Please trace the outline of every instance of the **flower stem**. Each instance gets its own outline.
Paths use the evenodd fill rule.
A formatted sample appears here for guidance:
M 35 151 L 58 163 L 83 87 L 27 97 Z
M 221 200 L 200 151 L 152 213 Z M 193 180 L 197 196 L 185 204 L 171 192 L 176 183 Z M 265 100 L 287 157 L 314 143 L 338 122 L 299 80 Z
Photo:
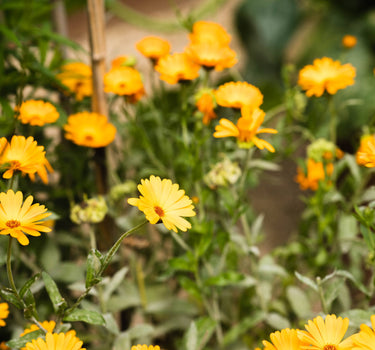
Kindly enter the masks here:
M 323 311 L 326 314 L 330 313 L 329 312 L 327 304 L 325 299 L 324 292 L 322 286 L 321 278 L 319 277 L 317 277 L 316 280 L 318 287 L 319 294 Z
M 330 116 L 330 141 L 336 145 L 336 141 L 337 135 L 336 136 L 337 120 L 337 111 L 334 104 L 333 96 L 329 95 L 328 98 L 328 105 Z
M 8 246 L 7 257 L 7 273 L 10 286 L 14 293 L 17 297 L 19 299 L 21 299 L 16 288 L 13 276 L 11 266 L 11 253 L 12 247 L 13 237 L 9 236 Z

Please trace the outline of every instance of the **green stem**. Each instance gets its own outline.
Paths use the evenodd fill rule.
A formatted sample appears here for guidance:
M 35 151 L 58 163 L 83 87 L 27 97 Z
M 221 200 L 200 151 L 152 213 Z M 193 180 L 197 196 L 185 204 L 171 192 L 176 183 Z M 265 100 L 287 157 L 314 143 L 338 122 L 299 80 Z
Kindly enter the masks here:
M 8 279 L 12 290 L 19 300 L 21 300 L 16 287 L 15 284 L 13 277 L 11 266 L 11 253 L 12 247 L 13 237 L 9 236 L 8 246 L 7 257 L 7 269 Z
M 337 120 L 337 112 L 334 103 L 333 96 L 329 95 L 328 98 L 328 105 L 330 116 L 330 141 L 336 145 L 336 141 L 337 135 L 336 136 Z
M 319 296 L 320 298 L 323 311 L 326 314 L 328 314 L 329 311 L 326 302 L 323 289 L 322 287 L 321 278 L 319 277 L 317 277 L 316 280 L 318 286 Z

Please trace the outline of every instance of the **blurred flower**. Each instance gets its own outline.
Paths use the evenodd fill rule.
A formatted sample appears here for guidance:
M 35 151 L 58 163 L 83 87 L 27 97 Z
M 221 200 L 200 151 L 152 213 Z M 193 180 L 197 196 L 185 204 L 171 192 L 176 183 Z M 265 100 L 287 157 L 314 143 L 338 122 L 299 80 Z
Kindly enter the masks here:
M 223 161 L 216 163 L 212 169 L 204 176 L 204 180 L 207 185 L 212 189 L 221 186 L 227 186 L 230 184 L 234 184 L 240 178 L 241 174 L 241 169 L 237 163 L 231 161 L 228 157 L 224 157 Z
M 76 224 L 87 223 L 97 223 L 102 222 L 104 218 L 108 211 L 108 208 L 106 203 L 104 197 L 100 196 L 99 197 L 87 199 L 81 203 L 77 204 L 72 207 L 70 215 L 70 219 Z
M 191 43 L 196 44 L 203 44 L 201 43 L 208 44 L 227 45 L 230 43 L 231 39 L 230 35 L 226 31 L 220 24 L 214 22 L 206 21 L 196 21 L 193 26 L 192 31 L 189 35 L 189 40 L 190 38 Z
M 360 327 L 360 332 L 353 335 L 352 336 L 353 345 L 352 350 L 371 350 L 375 349 L 375 315 L 371 315 L 371 320 L 372 330 L 370 327 L 365 324 L 361 324 Z
M 369 168 L 375 167 L 375 136 L 373 135 L 366 135 L 362 136 L 360 141 L 360 145 L 356 153 L 356 160 L 359 165 L 362 165 Z
M 301 342 L 301 349 L 322 350 L 352 350 L 352 341 L 350 337 L 344 340 L 342 340 L 348 328 L 349 322 L 349 318 L 342 318 L 332 314 L 325 317 L 325 320 L 320 316 L 308 321 L 308 325 L 305 325 L 306 331 L 298 330 L 298 337 Z
M 33 137 L 29 136 L 27 139 L 23 136 L 14 135 L 9 144 L 5 138 L 0 138 L 0 165 L 2 169 L 7 169 L 3 175 L 3 178 L 8 179 L 12 177 L 15 171 L 20 171 L 24 174 L 28 174 L 33 179 L 35 178 L 34 174 L 38 173 L 44 182 L 48 184 L 48 179 L 46 171 L 46 166 L 48 170 L 53 171 L 46 158 L 45 157 L 44 146 L 38 146 Z
M 310 97 L 314 95 L 318 97 L 322 96 L 325 90 L 331 95 L 336 94 L 337 91 L 346 87 L 354 84 L 354 78 L 356 74 L 355 68 L 350 64 L 341 65 L 340 61 L 334 61 L 330 58 L 324 56 L 323 58 L 314 60 L 312 65 L 308 65 L 301 69 L 299 73 L 298 85 L 300 85 L 303 90 L 306 90 L 306 95 Z
M 33 236 L 40 236 L 40 232 L 49 232 L 52 230 L 44 224 L 43 219 L 51 215 L 51 213 L 46 213 L 47 209 L 46 207 L 37 203 L 31 205 L 34 197 L 28 196 L 23 203 L 23 196 L 22 192 L 18 191 L 15 194 L 12 189 L 5 192 L 0 193 L 0 235 L 9 235 L 12 237 L 16 238 L 21 245 L 29 245 L 29 240 L 25 234 Z
M 168 179 L 161 179 L 152 175 L 149 179 L 142 179 L 138 189 L 141 194 L 140 198 L 132 198 L 128 199 L 128 204 L 139 207 L 137 208 L 144 212 L 148 221 L 152 224 L 162 222 L 168 230 L 172 230 L 177 232 L 177 228 L 183 231 L 191 228 L 191 224 L 186 220 L 181 217 L 190 217 L 195 216 L 194 207 L 190 198 L 186 195 L 184 190 L 180 189 L 178 184 L 172 184 L 172 181 Z
M 111 68 L 115 68 L 123 66 L 133 67 L 136 63 L 136 60 L 134 56 L 119 56 L 111 61 Z
M 0 342 L 0 350 L 10 350 L 10 346 L 9 348 L 6 344 L 6 342 Z
M 6 324 L 6 322 L 4 320 L 8 317 L 9 313 L 9 308 L 8 304 L 4 302 L 5 303 L 0 303 L 0 327 L 4 327 Z M 0 208 L 1 210 L 1 206 Z
M 144 344 L 145 345 L 138 345 L 140 344 L 133 346 L 132 345 L 131 350 L 160 350 L 160 348 L 157 344 L 156 346 L 150 345 L 148 346 Z
M 355 36 L 351 35 L 345 35 L 342 39 L 342 44 L 345 48 L 350 49 L 354 47 L 357 43 L 357 38 Z
M 265 148 L 271 152 L 275 152 L 274 147 L 268 142 L 257 137 L 258 134 L 265 133 L 277 134 L 277 130 L 270 128 L 265 128 L 259 129 L 264 119 L 265 112 L 258 108 L 252 111 L 249 107 L 245 107 L 241 109 L 242 116 L 238 120 L 235 126 L 230 120 L 222 118 L 219 123 L 215 128 L 215 133 L 212 135 L 217 138 L 230 137 L 236 137 L 240 148 L 249 148 L 254 145 L 260 149 L 264 149 Z
M 47 123 L 53 123 L 59 118 L 59 114 L 54 105 L 48 102 L 45 102 L 41 100 L 27 100 L 29 101 L 24 101 L 18 109 L 19 114 L 18 115 L 18 119 L 20 119 L 23 124 L 27 124 L 39 126 L 42 126 Z
M 197 64 L 191 61 L 185 53 L 177 53 L 164 56 L 160 58 L 155 66 L 155 70 L 160 73 L 160 79 L 170 84 L 175 84 L 181 81 L 192 80 L 198 77 L 199 73 L 200 65 Z
M 212 89 L 203 89 L 197 93 L 195 97 L 196 101 L 196 106 L 198 110 L 202 113 L 203 113 L 203 122 L 206 126 L 207 125 L 209 124 L 211 120 L 217 118 L 217 116 L 215 112 L 214 111 L 215 106 L 216 108 L 216 103 L 214 94 Z
M 267 341 L 263 341 L 264 350 L 300 350 L 301 343 L 297 335 L 297 330 L 288 328 L 270 334 L 271 343 Z
M 225 107 L 238 108 L 240 109 L 244 106 L 248 106 L 252 109 L 259 107 L 263 102 L 263 96 L 258 88 L 246 82 L 228 82 L 218 87 L 218 88 L 215 92 L 216 101 L 218 105 Z
M 325 164 L 322 162 L 317 162 L 309 157 L 307 163 L 307 170 L 306 175 L 304 170 L 300 167 L 297 168 L 297 174 L 295 180 L 299 184 L 301 189 L 304 190 L 310 189 L 314 191 L 318 189 L 319 185 L 319 181 L 324 181 L 328 179 L 328 184 L 332 183 L 328 178 L 332 175 L 334 168 L 333 163 L 329 162 Z
M 65 85 L 71 92 L 75 94 L 76 99 L 79 101 L 88 96 L 92 96 L 93 91 L 92 84 L 92 71 L 91 67 L 81 62 L 74 62 L 66 64 L 61 67 L 61 73 L 57 74 L 57 79 L 59 79 L 63 85 Z
M 307 147 L 307 157 L 314 160 L 316 162 L 322 162 L 325 160 L 333 160 L 334 156 L 336 156 L 336 150 L 337 148 L 335 144 L 322 138 L 319 138 L 313 142 L 308 146 Z M 340 154 L 339 152 L 338 155 Z
M 26 344 L 25 349 L 28 350 L 87 350 L 84 348 L 82 348 L 83 343 L 80 339 L 76 337 L 75 331 L 69 331 L 66 333 L 56 333 L 48 332 L 45 337 L 45 341 L 43 338 L 34 339 Z
M 141 75 L 137 70 L 131 67 L 123 66 L 113 68 L 104 75 L 104 88 L 105 92 L 109 93 L 113 93 L 117 95 L 123 96 L 127 96 L 131 98 L 133 103 L 134 102 L 138 101 L 145 93 Z
M 139 52 L 146 57 L 152 59 L 150 60 L 156 61 L 162 57 L 167 55 L 170 51 L 171 47 L 170 43 L 166 40 L 163 39 L 156 36 L 147 36 L 136 43 L 136 47 Z
M 217 71 L 221 71 L 226 68 L 229 68 L 233 66 L 237 63 L 236 53 L 231 49 L 227 46 L 221 46 L 216 44 L 208 43 L 199 43 L 197 44 L 190 44 L 185 50 L 185 52 L 192 61 L 208 69 L 213 68 Z
M 69 116 L 66 125 L 64 126 L 65 134 L 65 138 L 80 146 L 91 147 L 93 148 L 104 147 L 110 144 L 115 139 L 116 129 L 114 125 L 108 122 L 106 116 L 100 114 L 89 112 L 81 112 Z

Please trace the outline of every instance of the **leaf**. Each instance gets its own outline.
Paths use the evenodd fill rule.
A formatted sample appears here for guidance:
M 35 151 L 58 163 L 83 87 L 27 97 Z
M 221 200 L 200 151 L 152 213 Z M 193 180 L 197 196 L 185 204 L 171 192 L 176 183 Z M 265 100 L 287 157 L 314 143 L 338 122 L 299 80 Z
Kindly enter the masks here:
M 344 158 L 355 181 L 356 185 L 360 184 L 362 180 L 362 175 L 361 177 L 360 169 L 353 155 L 346 154 L 345 153 Z
M 64 321 L 73 322 L 80 321 L 96 325 L 105 325 L 105 320 L 101 314 L 97 312 L 92 310 L 76 309 L 70 313 L 66 316 L 64 317 Z
M 275 329 L 282 329 L 289 328 L 291 327 L 290 322 L 288 319 L 281 315 L 277 313 L 270 313 L 266 316 L 265 320 L 267 323 Z
M 370 298 L 372 293 L 360 282 L 348 271 L 344 270 L 337 270 L 336 273 L 337 276 L 345 277 L 346 278 L 353 282 L 356 287 L 363 293 Z
M 307 297 L 305 292 L 301 289 L 295 286 L 289 286 L 286 291 L 286 295 L 289 302 L 292 308 L 295 313 L 300 319 L 304 319 L 310 316 L 312 312 L 310 305 L 310 303 Z
M 119 332 L 119 328 L 117 322 L 114 317 L 112 313 L 107 313 L 102 315 L 105 321 L 105 326 L 107 330 L 113 334 L 117 335 L 121 332 Z
M 187 329 L 185 345 L 186 350 L 197 350 L 198 333 L 197 330 L 196 324 L 193 322 L 191 322 L 191 323 L 188 330 Z
M 217 276 L 211 277 L 204 282 L 208 285 L 222 286 L 235 285 L 244 279 L 244 275 L 235 271 L 229 271 L 221 274 Z
M 7 342 L 6 345 L 13 349 L 17 348 L 17 349 L 25 347 L 26 344 L 34 339 L 36 339 L 44 335 L 44 333 L 41 329 L 34 331 L 24 335 L 24 336 L 21 337 L 16 339 L 13 339 Z
M 40 275 L 42 274 L 38 273 L 33 276 L 27 281 L 25 283 L 21 289 L 20 290 L 19 294 L 21 298 L 23 297 L 27 290 L 29 290 L 32 285 L 42 276 Z
M 86 267 L 86 280 L 85 284 L 86 288 L 90 287 L 96 284 L 101 280 L 97 278 L 97 275 L 101 267 L 101 262 L 96 253 L 94 249 L 92 249 L 89 253 L 87 258 Z
M 198 349 L 203 349 L 205 346 L 209 341 L 216 327 L 216 321 L 215 321 L 209 317 L 202 317 L 195 321 L 196 327 L 198 331 Z
M 17 308 L 19 309 L 23 309 L 23 304 L 21 300 L 16 296 L 12 290 L 6 289 L 4 289 L 0 291 L 0 295 L 4 300 L 13 305 Z
M 105 289 L 103 293 L 103 300 L 107 303 L 109 299 L 112 294 L 118 287 L 123 281 L 125 276 L 128 271 L 128 267 L 124 267 L 115 273 L 115 274 L 105 286 Z
M 296 271 L 295 270 L 295 275 L 299 281 L 303 283 L 311 288 L 315 291 L 318 292 L 319 289 L 317 284 L 314 281 L 307 277 L 302 275 Z
M 67 307 L 67 304 L 65 300 L 61 295 L 56 284 L 49 274 L 44 271 L 42 273 L 43 280 L 45 284 L 46 289 L 53 306 L 55 312 L 60 313 Z
M 112 350 L 119 350 L 130 349 L 132 344 L 131 345 L 131 340 L 129 335 L 127 332 L 123 332 L 125 333 L 122 333 L 115 339 L 114 344 Z

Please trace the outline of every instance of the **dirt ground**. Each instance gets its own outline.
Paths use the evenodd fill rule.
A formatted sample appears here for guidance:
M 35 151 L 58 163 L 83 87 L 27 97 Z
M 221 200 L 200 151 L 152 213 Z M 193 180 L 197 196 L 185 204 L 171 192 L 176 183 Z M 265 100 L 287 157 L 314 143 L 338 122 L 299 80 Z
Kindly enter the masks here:
M 263 213 L 265 217 L 263 227 L 265 238 L 264 242 L 261 246 L 261 251 L 266 252 L 279 245 L 283 244 L 296 230 L 303 206 L 298 197 L 302 194 L 294 180 L 297 165 L 292 161 L 284 161 L 281 165 L 281 171 L 265 173 L 259 186 L 250 193 L 250 201 L 257 213 Z M 109 68 L 111 60 L 121 55 L 134 55 L 137 60 L 137 68 L 141 71 L 149 70 L 149 62 L 135 49 L 135 43 L 144 37 L 152 34 L 160 36 L 170 41 L 173 52 L 181 52 L 188 43 L 186 32 L 182 31 L 157 33 L 127 23 L 112 14 L 108 14 L 106 20 L 106 42 L 107 64 Z M 203 19 L 217 22 L 224 26 L 228 32 L 232 34 L 231 46 L 237 53 L 240 62 L 246 60 L 241 58 L 244 54 L 240 43 L 237 38 L 233 21 L 234 12 L 242 0 L 228 0 L 215 12 Z M 171 7 L 172 0 L 128 0 L 123 2 L 143 14 L 155 19 L 173 21 L 175 17 L 175 9 Z M 89 50 L 87 14 L 84 9 L 68 16 L 68 34 L 70 38 L 79 43 L 85 48 Z M 173 0 L 175 5 L 184 15 L 203 2 L 197 0 Z M 73 53 L 71 58 L 87 59 L 88 58 L 76 57 Z M 240 63 L 237 68 L 241 69 Z

